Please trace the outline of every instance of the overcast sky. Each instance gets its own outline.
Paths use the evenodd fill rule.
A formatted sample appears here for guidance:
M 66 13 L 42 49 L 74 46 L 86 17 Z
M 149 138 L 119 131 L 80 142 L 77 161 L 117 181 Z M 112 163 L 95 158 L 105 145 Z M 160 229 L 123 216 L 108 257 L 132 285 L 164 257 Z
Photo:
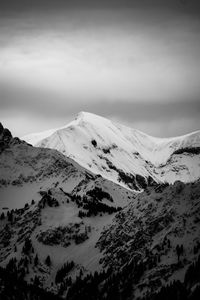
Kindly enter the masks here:
M 65 125 L 74 118 L 79 111 L 89 111 L 121 122 L 155 136 L 165 137 L 179 135 L 200 129 L 200 0 L 86 0 L 34 0 L 0 0 L 0 119 L 15 135 L 20 136 L 31 133 Z

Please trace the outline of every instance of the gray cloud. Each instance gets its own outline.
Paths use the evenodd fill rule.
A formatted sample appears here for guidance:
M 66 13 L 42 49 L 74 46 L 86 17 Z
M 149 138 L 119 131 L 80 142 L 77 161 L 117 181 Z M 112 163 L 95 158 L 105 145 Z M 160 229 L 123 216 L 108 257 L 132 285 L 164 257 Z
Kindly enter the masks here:
M 166 136 L 180 134 L 193 130 L 199 129 L 200 99 L 200 42 L 199 38 L 200 26 L 200 0 L 140 0 L 105 0 L 101 1 L 63 0 L 20 0 L 16 1 L 8 0 L 1 0 L 0 5 L 0 117 L 12 125 L 20 122 L 19 129 L 14 129 L 18 135 L 62 125 L 70 119 L 80 111 L 88 111 L 109 117 L 137 127 L 153 135 Z M 171 127 L 165 128 L 171 123 Z
M 28 0 L 18 0 L 17 2 L 10 0 L 1 0 L 1 8 L 5 10 L 19 10 L 24 9 L 28 10 L 37 9 L 41 10 L 42 8 L 45 9 L 49 8 L 53 9 L 66 8 L 95 8 L 116 8 L 129 7 L 127 8 L 136 7 L 149 7 L 154 6 L 167 7 L 178 8 L 181 6 L 186 6 L 193 9 L 199 7 L 199 0 L 167 0 L 169 1 L 161 0 L 144 0 L 140 1 L 134 0 L 100 0 L 102 1 L 96 0 L 67 0 L 69 1 L 61 0 L 56 1 L 52 0 L 34 0 L 36 1 Z
M 20 126 L 20 131 L 12 128 L 17 135 L 23 135 L 40 130 L 45 130 L 54 127 L 58 127 L 67 123 L 80 111 L 87 111 L 107 117 L 126 125 L 142 130 L 152 135 L 159 136 L 172 136 L 186 133 L 200 129 L 200 123 L 199 119 L 200 111 L 200 103 L 199 99 L 182 99 L 182 101 L 175 101 L 171 102 L 167 100 L 160 102 L 156 101 L 146 102 L 135 99 L 132 101 L 123 100 L 113 101 L 106 101 L 106 99 L 97 101 L 74 101 L 69 97 L 59 97 L 51 93 L 27 90 L 20 91 L 12 89 L 8 96 L 1 94 L 1 105 L 0 118 L 4 120 L 9 119 L 10 116 L 14 116 L 13 119 L 19 119 L 22 123 L 26 121 L 26 127 Z M 39 129 L 36 125 L 37 121 L 40 125 Z
M 27 113 L 30 112 L 35 115 L 39 115 L 47 117 L 65 118 L 75 114 L 80 111 L 87 111 L 106 116 L 117 116 L 128 121 L 134 120 L 139 121 L 165 120 L 188 117 L 195 117 L 200 115 L 200 98 L 189 98 L 176 99 L 170 101 L 162 96 L 162 101 L 146 101 L 135 98 L 129 99 L 121 98 L 123 99 L 98 98 L 91 101 L 73 99 L 70 94 L 65 96 L 42 90 L 38 90 L 33 88 L 29 88 L 10 85 L 9 83 L 3 85 L 0 82 L 0 99 L 1 111 L 6 113 L 15 111 Z

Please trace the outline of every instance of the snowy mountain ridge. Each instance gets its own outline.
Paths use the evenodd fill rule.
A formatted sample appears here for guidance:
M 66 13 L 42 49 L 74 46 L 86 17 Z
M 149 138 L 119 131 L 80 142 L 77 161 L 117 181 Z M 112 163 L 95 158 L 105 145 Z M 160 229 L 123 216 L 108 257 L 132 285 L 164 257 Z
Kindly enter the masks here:
M 60 128 L 49 130 L 41 133 L 31 134 L 23 137 L 24 140 L 37 147 L 51 148 L 59 151 L 65 155 L 72 158 L 85 168 L 108 179 L 120 184 L 123 186 L 135 189 L 131 185 L 124 181 L 121 175 L 121 171 L 133 181 L 136 175 L 140 175 L 147 181 L 149 177 L 158 182 L 172 182 L 179 180 L 186 182 L 192 181 L 198 179 L 200 175 L 199 168 L 197 171 L 194 166 L 200 162 L 199 152 L 200 146 L 200 130 L 183 136 L 168 138 L 156 138 L 148 135 L 138 130 L 130 128 L 94 114 L 81 111 L 75 119 L 67 125 Z M 188 149 L 195 149 L 194 153 L 188 153 Z
M 152 176 L 149 185 L 143 188 L 145 182 L 142 176 L 127 174 L 114 165 L 122 152 L 121 163 L 126 152 L 118 146 L 107 149 L 103 145 L 104 160 L 110 164 L 112 170 L 119 174 L 125 183 L 132 184 L 132 190 L 126 188 L 93 173 L 65 155 L 54 149 L 34 147 L 12 136 L 9 130 L 0 125 L 0 284 L 3 288 L 0 294 L 10 294 L 10 287 L 6 290 L 3 270 L 30 284 L 31 289 L 38 287 L 52 292 L 63 299 L 74 300 L 86 299 L 90 300 L 115 299 L 161 300 L 169 298 L 153 298 L 155 293 L 159 292 L 167 284 L 171 285 L 176 280 L 178 285 L 173 293 L 182 293 L 183 285 L 186 289 L 183 294 L 189 297 L 179 296 L 173 299 L 199 300 L 200 264 L 200 217 L 200 179 L 186 184 L 179 181 L 173 184 L 154 184 Z M 156 176 L 158 171 L 170 177 L 174 174 L 174 179 L 183 177 L 189 180 L 199 175 L 199 151 L 197 147 L 188 149 L 177 149 L 164 166 L 158 168 L 146 163 L 145 170 L 151 172 Z M 89 143 L 86 153 L 90 153 L 90 143 L 93 157 L 102 154 L 102 145 L 95 135 L 96 144 L 90 142 L 91 133 L 88 138 Z M 139 157 L 141 168 L 143 162 L 142 157 L 137 154 L 134 158 Z M 139 189 L 140 193 L 136 193 L 134 189 Z M 197 298 L 193 297 L 196 292 Z
M 86 274 L 100 269 L 99 260 L 101 253 L 95 246 L 103 227 L 111 222 L 115 214 L 130 202 L 136 195 L 134 191 L 130 191 L 85 169 L 71 159 L 54 149 L 36 148 L 17 138 L 13 138 L 11 132 L 1 125 L 0 130 L 0 268 L 11 268 L 13 256 L 20 264 L 18 275 L 23 273 L 23 278 L 28 282 L 33 282 L 35 277 L 40 277 L 40 286 L 47 289 L 51 288 L 55 292 L 59 291 L 60 287 L 55 285 L 51 286 L 51 282 L 55 282 L 55 278 L 57 271 L 71 260 L 75 263 L 70 275 L 74 281 L 76 276 L 81 270 Z M 23 271 L 26 264 L 28 252 L 24 253 L 24 247 L 26 243 L 32 243 L 32 250 L 38 259 L 38 264 L 33 263 L 29 264 L 29 270 Z M 47 255 L 51 256 L 53 268 L 46 267 L 45 260 Z M 0 286 L 1 284 L 1 273 L 0 275 Z
M 100 133 L 106 137 L 104 142 L 113 142 L 112 138 L 116 138 L 118 143 L 120 138 L 121 146 L 128 146 L 128 141 L 131 145 L 132 149 L 139 152 L 143 155 L 144 159 L 148 160 L 152 163 L 157 165 L 166 163 L 172 153 L 178 149 L 192 146 L 195 147 L 200 147 L 200 130 L 180 136 L 168 138 L 160 138 L 151 136 L 144 133 L 136 129 L 131 128 L 112 121 L 103 117 L 91 113 L 85 112 L 80 112 L 74 120 L 68 124 L 62 127 L 28 135 L 21 137 L 26 141 L 36 146 L 42 142 L 43 140 L 48 138 L 52 135 L 67 130 L 72 130 L 75 126 L 84 127 L 88 130 L 88 134 L 93 132 L 91 130 L 100 129 L 96 134 Z M 113 131 L 113 135 L 112 135 L 110 131 Z M 117 139 L 117 135 L 120 137 Z
M 114 200 L 115 204 L 119 206 L 123 206 L 128 203 L 125 194 L 128 192 L 119 186 L 117 186 L 112 182 L 108 181 L 84 168 L 72 159 L 67 157 L 58 151 L 53 149 L 34 147 L 17 138 L 13 138 L 9 130 L 5 128 L 1 124 L 0 129 L 0 209 L 0 214 L 3 207 L 10 208 L 8 209 L 23 207 L 27 200 L 31 201 L 31 198 L 37 200 L 39 199 L 38 190 L 56 187 L 63 189 L 70 194 L 75 194 L 82 196 L 89 190 L 95 189 L 97 187 L 109 192 Z M 113 192 L 116 188 L 117 192 Z

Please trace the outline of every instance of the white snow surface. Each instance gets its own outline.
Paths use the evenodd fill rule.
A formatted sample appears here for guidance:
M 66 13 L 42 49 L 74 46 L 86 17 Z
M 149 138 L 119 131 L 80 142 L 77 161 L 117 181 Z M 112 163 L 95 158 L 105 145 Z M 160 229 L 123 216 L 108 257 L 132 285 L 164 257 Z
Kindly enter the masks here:
M 54 281 L 57 270 L 67 261 L 72 260 L 75 262 L 76 266 L 72 272 L 73 277 L 78 273 L 80 268 L 84 268 L 84 272 L 92 272 L 100 269 L 99 260 L 102 255 L 95 245 L 105 225 L 110 224 L 113 218 L 116 213 L 110 214 L 106 213 L 81 219 L 78 215 L 80 209 L 72 198 L 70 197 L 80 195 L 81 201 L 88 191 L 98 188 L 110 195 L 112 201 L 106 198 L 102 198 L 102 203 L 112 207 L 124 207 L 137 196 L 135 192 L 105 179 L 90 172 L 71 159 L 62 154 L 56 150 L 43 148 L 37 148 L 20 141 L 15 143 L 11 141 L 8 147 L 3 150 L 0 154 L 0 215 L 14 209 L 23 209 L 24 205 L 28 203 L 29 205 L 23 216 L 13 222 L 12 226 L 13 236 L 9 249 L 1 244 L 3 237 L 0 235 L 0 265 L 5 267 L 13 256 L 20 260 L 22 256 L 21 250 L 23 246 L 24 240 L 18 241 L 18 227 L 25 232 L 26 237 L 30 236 L 36 253 L 38 254 L 44 272 L 34 269 L 31 264 L 29 273 L 26 277 L 27 282 L 36 275 L 41 275 L 44 281 L 44 286 L 51 286 L 51 282 Z M 73 242 L 67 247 L 60 245 L 45 245 L 37 240 L 36 236 L 42 231 L 50 230 L 53 228 L 71 226 L 76 223 L 81 223 L 81 229 L 87 226 L 91 226 L 91 231 L 87 240 L 80 244 Z M 31 231 L 34 214 L 37 209 L 38 202 L 42 199 L 41 192 L 45 192 L 51 190 L 53 196 L 60 205 L 56 207 L 45 206 L 41 211 L 41 225 L 37 224 L 36 228 Z M 48 252 L 53 262 L 52 268 L 48 271 L 44 263 L 43 263 Z M 3 232 L 5 225 L 8 221 L 8 218 L 0 220 L 0 232 Z M 16 244 L 17 252 L 13 251 Z
M 119 185 L 105 179 L 90 172 L 78 164 L 73 160 L 65 156 L 56 150 L 33 147 L 25 143 L 20 143 L 12 145 L 1 153 L 0 158 L 0 213 L 9 209 L 22 208 L 27 203 L 31 203 L 32 198 L 33 199 L 38 202 L 39 196 L 38 191 L 54 187 L 61 188 L 66 192 L 71 194 L 72 193 L 82 196 L 89 190 L 98 187 L 109 193 L 113 198 L 116 206 L 125 206 L 129 201 L 127 197 L 131 193 Z
M 200 163 L 200 156 L 196 159 L 195 164 L 188 160 L 188 155 L 181 155 L 181 164 L 178 159 L 173 159 L 173 154 L 177 149 L 200 147 L 200 130 L 183 136 L 168 138 L 158 138 L 150 136 L 138 130 L 127 127 L 100 116 L 90 113 L 80 112 L 74 121 L 63 127 L 29 135 L 22 137 L 25 141 L 37 147 L 51 148 L 59 151 L 65 155 L 72 158 L 82 166 L 96 174 L 100 174 L 105 178 L 113 181 L 127 187 L 125 183 L 119 182 L 118 173 L 108 165 L 108 161 L 118 169 L 126 173 L 139 174 L 145 177 L 151 176 L 156 181 L 165 181 L 172 182 L 179 180 L 186 182 L 198 179 L 200 175 L 200 168 L 195 167 Z M 92 143 L 92 139 L 97 142 L 96 148 Z M 170 158 L 172 158 L 169 165 Z M 163 169 L 163 166 L 167 167 Z

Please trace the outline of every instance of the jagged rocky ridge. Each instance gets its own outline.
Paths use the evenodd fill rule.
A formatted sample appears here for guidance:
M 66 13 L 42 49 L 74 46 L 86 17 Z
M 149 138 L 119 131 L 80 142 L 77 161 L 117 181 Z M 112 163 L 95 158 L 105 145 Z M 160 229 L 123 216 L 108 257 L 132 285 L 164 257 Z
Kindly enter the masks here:
M 185 299 L 198 299 L 198 291 L 200 280 L 200 266 L 198 262 L 200 253 L 200 186 L 199 181 L 195 183 L 185 184 L 178 182 L 173 185 L 160 185 L 156 187 L 151 187 L 136 197 L 135 200 L 109 220 L 107 227 L 102 226 L 97 237 L 95 232 L 98 228 L 97 223 L 101 218 L 105 225 L 106 216 L 92 216 L 96 222 L 92 223 L 90 218 L 77 217 L 67 226 L 63 226 L 63 220 L 57 221 L 57 225 L 51 220 L 63 210 L 71 207 L 73 200 L 69 197 L 63 197 L 63 192 L 58 193 L 55 189 L 47 192 L 42 192 L 40 201 L 26 206 L 22 209 L 13 211 L 0 221 L 1 227 L 0 239 L 1 243 L 1 264 L 9 271 L 17 270 L 17 274 L 20 278 L 54 293 L 72 299 L 154 299 L 158 299 L 169 290 L 177 300 L 184 286 Z M 86 252 L 90 250 L 90 259 L 96 260 L 93 270 L 99 272 L 91 275 L 84 260 L 85 256 L 83 252 L 78 263 L 76 254 L 80 255 L 80 247 L 84 247 Z M 67 271 L 62 271 L 60 280 L 56 279 L 64 263 L 69 264 L 72 257 L 71 252 L 75 253 L 72 268 Z M 65 260 L 63 254 L 71 248 Z M 95 243 L 89 243 L 95 236 Z M 62 256 L 59 264 L 57 256 Z M 46 258 L 50 254 L 50 263 Z M 161 295 L 157 292 L 161 290 Z
M 5 128 L 1 124 L 0 145 L 1 145 L 0 150 L 1 157 L 0 164 L 0 182 L 1 186 L 6 186 L 10 184 L 19 186 L 24 184 L 24 183 L 43 180 L 46 178 L 50 178 L 56 177 L 59 179 L 62 177 L 66 179 L 68 175 L 72 176 L 72 174 L 79 170 L 85 172 L 85 170 L 78 168 L 76 163 L 69 159 L 68 159 L 56 150 L 54 151 L 49 149 L 35 148 L 23 141 L 17 138 L 13 138 L 9 130 Z
M 185 184 L 177 181 L 174 185 L 161 185 L 152 190 L 148 189 L 144 192 L 136 197 L 129 205 L 116 215 L 112 224 L 107 227 L 102 233 L 97 245 L 104 254 L 101 263 L 106 267 L 112 267 L 119 276 L 117 285 L 122 287 L 120 292 L 123 292 L 123 284 L 128 283 L 133 299 L 144 297 L 149 297 L 157 293 L 162 286 L 177 280 L 184 282 L 186 271 L 191 263 L 197 261 L 200 254 L 200 181 L 196 181 L 198 182 Z M 193 286 L 200 284 L 200 269 L 198 269 L 196 277 L 193 282 Z

